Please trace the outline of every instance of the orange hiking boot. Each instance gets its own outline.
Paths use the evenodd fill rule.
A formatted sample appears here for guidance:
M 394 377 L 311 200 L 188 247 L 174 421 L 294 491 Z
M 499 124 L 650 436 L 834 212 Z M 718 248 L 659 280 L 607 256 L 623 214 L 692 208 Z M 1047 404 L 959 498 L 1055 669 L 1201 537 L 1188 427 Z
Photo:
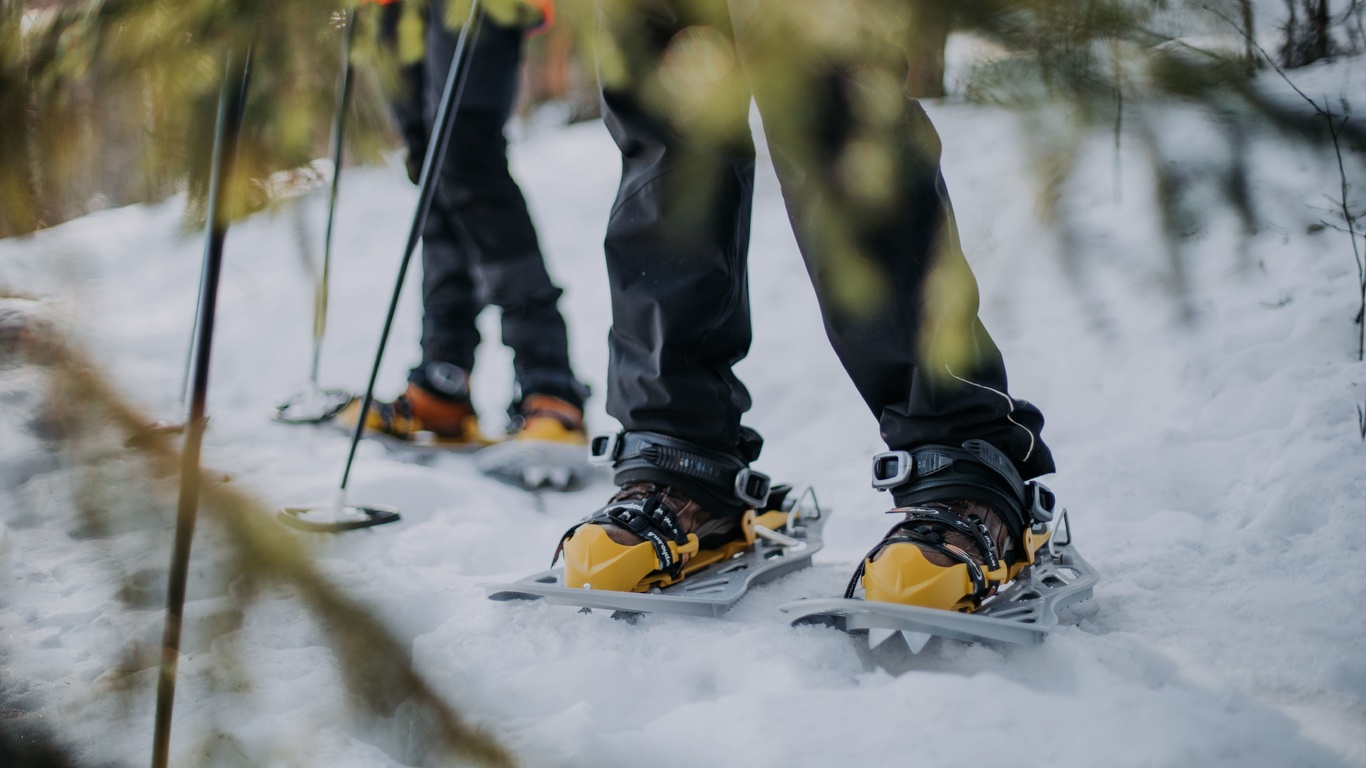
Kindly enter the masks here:
M 522 400 L 518 409 L 519 413 L 513 420 L 510 431 L 512 439 L 565 443 L 578 446 L 586 445 L 588 441 L 582 409 L 560 398 L 542 394 L 531 394 Z
M 503 481 L 533 491 L 546 487 L 556 490 L 571 490 L 587 482 L 594 473 L 586 448 L 588 441 L 582 409 L 561 398 L 543 394 L 529 394 L 509 407 L 508 439 L 477 454 L 476 465 L 482 472 Z
M 454 400 L 441 397 L 410 383 L 404 393 L 391 402 L 373 401 L 366 416 L 365 429 L 369 432 L 420 445 L 437 445 L 449 447 L 481 447 L 491 443 L 480 431 L 476 413 L 468 400 Z M 356 398 L 337 417 L 338 423 L 353 429 L 359 417 L 362 399 Z

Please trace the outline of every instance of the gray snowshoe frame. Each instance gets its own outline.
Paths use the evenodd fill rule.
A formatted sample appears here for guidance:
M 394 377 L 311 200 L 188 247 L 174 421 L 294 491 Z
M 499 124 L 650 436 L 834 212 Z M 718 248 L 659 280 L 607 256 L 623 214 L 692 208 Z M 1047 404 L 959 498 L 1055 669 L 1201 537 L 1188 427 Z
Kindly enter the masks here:
M 918 643 L 908 636 L 908 643 L 916 651 L 930 635 L 971 642 L 989 642 L 1036 646 L 1060 624 L 1059 611 L 1091 597 L 1100 574 L 1074 549 L 1067 511 L 1059 512 L 1053 536 L 1036 555 L 1036 562 L 974 612 L 965 613 L 849 598 L 831 598 L 800 600 L 780 606 L 780 610 L 793 615 L 792 626 L 816 625 L 833 627 L 855 635 L 868 635 L 870 645 L 877 645 L 876 635 L 899 631 L 918 637 Z
M 821 508 L 812 488 L 790 497 L 789 522 L 780 530 L 772 531 L 757 525 L 755 545 L 728 560 L 714 564 L 671 586 L 641 593 L 571 588 L 564 585 L 564 568 L 554 568 L 530 575 L 513 583 L 485 585 L 491 600 L 500 601 L 543 599 L 550 604 L 611 610 L 616 618 L 632 618 L 644 613 L 666 613 L 706 617 L 720 617 L 729 611 L 750 588 L 809 566 L 813 555 L 823 547 L 822 530 L 830 511 Z M 811 506 L 803 506 L 808 498 Z

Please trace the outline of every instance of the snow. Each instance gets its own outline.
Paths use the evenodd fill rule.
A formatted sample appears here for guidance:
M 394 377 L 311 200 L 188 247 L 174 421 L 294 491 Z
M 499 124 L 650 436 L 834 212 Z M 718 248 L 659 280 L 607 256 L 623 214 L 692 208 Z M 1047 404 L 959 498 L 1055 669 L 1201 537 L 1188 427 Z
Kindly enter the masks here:
M 571 493 L 532 495 L 481 477 L 464 456 L 405 463 L 370 441 L 360 445 L 350 499 L 400 507 L 399 524 L 334 537 L 279 531 L 310 550 L 335 584 L 374 611 L 411 647 L 414 666 L 444 698 L 529 765 L 975 765 L 1002 760 L 1061 766 L 1366 766 L 1366 582 L 1360 567 L 1366 547 L 1366 449 L 1355 421 L 1366 367 L 1355 359 L 1359 290 L 1347 236 L 1315 226 L 1339 186 L 1334 162 L 1284 141 L 1260 141 L 1250 163 L 1259 208 L 1253 235 L 1213 203 L 1207 160 L 1222 148 L 1200 122 L 1173 114 L 1165 135 L 1190 173 L 1192 199 L 1210 215 L 1184 232 L 1183 286 L 1152 222 L 1151 179 L 1136 141 L 1089 143 L 1059 202 L 1074 225 L 1063 233 L 1039 222 L 1035 178 L 1020 119 L 1002 111 L 948 102 L 927 106 L 945 142 L 944 168 L 983 297 L 982 317 L 1007 355 L 1014 393 L 1040 405 L 1061 471 L 1049 480 L 1071 512 L 1078 548 L 1102 573 L 1094 598 L 1040 648 L 998 648 L 937 641 L 916 658 L 872 657 L 832 629 L 789 628 L 775 607 L 796 597 L 838 595 L 858 558 L 884 533 L 888 500 L 867 486 L 877 428 L 829 350 L 771 171 L 761 162 L 750 263 L 756 343 L 738 370 L 755 397 L 749 420 L 768 440 L 758 469 L 814 487 L 834 513 L 814 567 L 753 591 L 723 620 L 651 616 L 631 625 L 548 605 L 491 603 L 481 586 L 544 568 L 562 531 L 610 495 L 605 481 Z M 174 492 L 148 483 L 135 457 L 97 441 L 84 449 L 102 457 L 92 476 L 48 448 L 38 422 L 42 372 L 14 366 L 0 370 L 0 727 L 54 733 L 83 764 L 138 765 L 148 761 Z M 243 578 L 207 511 L 195 548 L 172 746 L 173 764 L 377 766 L 419 762 L 410 707 L 369 714 L 318 623 L 290 591 Z M 348 441 L 339 431 L 272 424 L 271 407 L 307 383 L 312 284 L 297 252 L 300 221 L 317 251 L 325 196 L 306 197 L 302 214 L 261 214 L 231 229 L 222 287 L 204 462 L 274 505 L 324 499 L 339 481 Z M 103 212 L 31 237 L 0 242 L 0 284 L 33 296 L 75 329 L 121 387 L 157 417 L 175 420 L 202 245 L 180 227 L 183 199 Z M 610 139 L 598 123 L 532 133 L 513 146 L 514 171 L 523 182 L 568 319 L 576 368 L 602 394 L 609 301 L 600 245 L 620 166 Z M 416 195 L 398 166 L 345 170 L 321 385 L 363 388 Z M 487 312 L 473 392 L 487 429 L 498 430 L 510 390 L 510 356 L 497 342 L 497 317 Z M 409 279 L 380 380 L 379 395 L 395 394 L 418 351 L 417 278 Z M 1348 64 L 1305 70 L 1305 90 L 1361 89 Z M 589 403 L 592 427 L 613 430 L 599 395 Z

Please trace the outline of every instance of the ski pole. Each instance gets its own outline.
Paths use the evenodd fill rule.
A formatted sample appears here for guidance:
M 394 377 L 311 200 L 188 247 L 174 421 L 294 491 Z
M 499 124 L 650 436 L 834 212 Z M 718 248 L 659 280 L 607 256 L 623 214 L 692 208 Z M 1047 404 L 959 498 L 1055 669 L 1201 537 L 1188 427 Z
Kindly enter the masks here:
M 330 188 L 321 272 L 316 299 L 314 329 L 314 345 L 310 378 L 310 383 L 316 392 L 317 387 L 320 352 L 326 325 L 332 243 L 342 164 L 345 124 L 351 98 L 353 71 L 351 53 L 356 32 L 357 10 L 352 8 L 348 16 L 346 33 L 343 45 L 343 66 L 338 105 L 331 130 L 333 175 Z
M 419 178 L 419 199 L 402 258 L 367 386 L 363 397 L 359 416 L 352 438 L 340 485 L 332 502 L 334 512 L 339 513 L 344 505 L 349 476 L 373 398 L 374 389 L 412 255 L 419 242 L 437 190 L 441 168 L 445 160 L 455 118 L 468 76 L 470 57 L 464 55 L 472 40 L 476 40 L 483 16 L 479 0 L 473 0 L 469 16 L 459 36 L 434 124 L 438 129 L 427 149 Z
M 199 460 L 205 426 L 207 390 L 217 296 L 225 241 L 229 223 L 229 179 L 235 167 L 250 76 L 251 42 L 241 50 L 233 50 L 228 57 L 219 99 L 209 183 L 204 261 L 200 284 L 193 359 L 193 385 L 181 460 L 181 479 L 172 560 L 170 568 L 155 721 L 153 768 L 164 768 L 167 764 L 177 668 L 191 545 L 196 521 L 199 492 Z
M 189 341 L 187 345 L 185 361 L 182 378 L 179 403 L 183 410 L 188 404 L 191 372 L 193 366 L 195 347 L 195 340 L 198 334 L 197 319 L 202 307 L 197 304 L 195 311 L 196 322 L 192 327 Z M 204 277 L 201 273 L 201 283 Z
M 320 356 L 325 334 L 330 286 L 330 267 L 335 217 L 337 205 L 344 147 L 344 131 L 350 104 L 354 69 L 350 58 L 356 33 L 357 9 L 352 9 L 348 14 L 343 45 L 342 73 L 338 91 L 338 100 L 330 135 L 333 172 L 330 187 L 322 263 L 315 287 L 313 329 L 313 348 L 308 391 L 292 397 L 276 408 L 275 420 L 289 423 L 314 423 L 325 421 L 340 412 L 350 400 L 350 396 L 339 390 L 320 390 L 318 382 Z

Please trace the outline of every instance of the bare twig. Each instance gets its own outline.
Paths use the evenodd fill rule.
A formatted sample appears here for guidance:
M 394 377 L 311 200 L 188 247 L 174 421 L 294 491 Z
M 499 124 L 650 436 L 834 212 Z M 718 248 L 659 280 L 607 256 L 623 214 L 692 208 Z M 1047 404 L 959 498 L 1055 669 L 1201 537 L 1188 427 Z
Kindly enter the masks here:
M 1358 314 L 1359 336 L 1358 360 L 1366 359 L 1366 322 L 1361 318 L 1366 317 L 1366 265 L 1363 261 L 1355 229 L 1355 218 L 1350 212 L 1347 201 L 1350 185 L 1347 180 L 1341 149 L 1339 143 L 1339 134 L 1350 118 L 1345 116 L 1335 128 L 1332 121 L 1334 117 L 1327 105 L 1327 99 L 1325 95 L 1325 106 L 1322 112 L 1329 123 L 1330 131 L 1337 160 L 1340 176 L 1341 197 L 1340 202 L 1342 215 L 1346 224 L 1358 270 L 1358 280 L 1360 291 L 1360 309 Z
M 1332 229 L 1344 233 L 1349 233 L 1349 229 L 1347 227 L 1331 222 L 1320 219 L 1319 223 L 1323 229 Z
M 1221 12 L 1209 6 L 1201 6 L 1207 11 L 1225 21 L 1247 41 L 1252 48 L 1260 54 L 1291 88 L 1299 95 L 1318 113 L 1322 114 L 1316 102 L 1302 91 L 1288 76 L 1285 72 L 1249 33 L 1240 28 L 1233 20 Z
M 1366 360 L 1366 265 L 1363 260 L 1355 229 L 1355 218 L 1349 209 L 1348 196 L 1350 185 L 1348 181 L 1339 138 L 1351 118 L 1345 116 L 1340 123 L 1335 122 L 1336 117 L 1329 106 L 1326 94 L 1323 107 L 1298 87 L 1275 61 L 1251 36 L 1220 11 L 1204 6 L 1206 10 L 1222 19 L 1246 38 L 1250 46 L 1258 52 L 1280 76 L 1314 111 L 1326 121 L 1333 146 L 1340 175 L 1340 199 L 1336 200 L 1347 227 L 1358 272 L 1358 282 L 1360 297 L 1359 310 L 1356 316 L 1358 325 L 1358 360 Z

